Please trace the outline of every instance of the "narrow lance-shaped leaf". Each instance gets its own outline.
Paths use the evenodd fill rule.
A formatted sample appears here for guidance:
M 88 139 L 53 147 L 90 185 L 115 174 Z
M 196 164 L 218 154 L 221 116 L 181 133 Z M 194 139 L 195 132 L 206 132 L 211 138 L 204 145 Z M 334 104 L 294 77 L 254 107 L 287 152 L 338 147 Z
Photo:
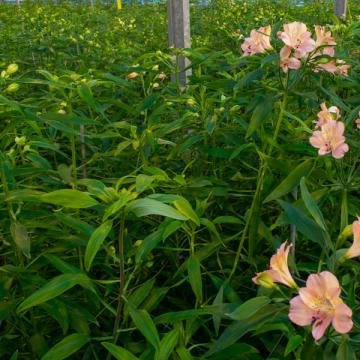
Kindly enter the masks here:
M 179 332 L 175 329 L 166 334 L 162 339 L 160 343 L 160 348 L 156 355 L 156 360 L 168 360 L 172 353 L 173 353 L 174 349 L 178 342 Z
M 129 305 L 129 312 L 132 319 L 136 327 L 143 335 L 156 350 L 158 350 L 160 345 L 160 340 L 159 335 L 153 321 L 147 311 L 143 310 L 138 310 Z
M 30 239 L 28 235 L 28 233 L 26 229 L 21 223 L 17 222 L 16 223 L 12 223 L 10 228 L 12 236 L 16 245 L 27 258 L 31 258 L 30 249 Z
M 41 201 L 69 208 L 88 208 L 97 205 L 98 203 L 97 201 L 87 194 L 78 190 L 72 189 L 63 189 L 59 190 L 38 196 Z
M 312 167 L 312 163 L 310 160 L 306 160 L 295 168 L 266 198 L 263 202 L 268 202 L 279 198 L 287 194 L 293 190 L 299 183 L 302 177 L 306 176 L 310 171 Z
M 326 243 L 327 239 L 325 233 L 320 226 L 305 214 L 302 210 L 287 202 L 281 200 L 277 200 L 285 212 L 286 220 L 290 223 L 295 225 L 298 231 L 305 235 L 306 237 L 322 246 Z
M 228 316 L 232 319 L 235 320 L 242 320 L 246 319 L 250 317 L 267 305 L 271 302 L 269 298 L 264 296 L 259 296 L 261 297 L 256 297 L 247 301 L 242 304 L 233 312 L 229 314 L 225 314 Z
M 44 356 L 42 356 L 41 360 L 62 360 L 67 358 L 78 351 L 80 349 L 88 342 L 89 342 L 90 338 L 87 334 L 76 333 L 70 335 L 66 337 L 49 350 Z
M 320 210 L 317 204 L 313 198 L 308 190 L 305 182 L 305 178 L 302 178 L 300 182 L 301 195 L 305 205 L 307 209 L 310 213 L 318 225 L 325 231 L 327 231 L 327 229 L 325 221 L 323 215 Z
M 200 220 L 198 216 L 193 209 L 188 201 L 184 198 L 180 198 L 180 199 L 174 201 L 174 204 L 177 209 L 181 214 L 185 216 L 189 219 L 192 220 L 198 227 L 200 224 Z
M 86 248 L 85 253 L 84 262 L 86 270 L 89 271 L 91 267 L 93 261 L 96 255 L 99 250 L 105 239 L 108 235 L 112 228 L 112 221 L 106 221 L 106 222 L 100 225 L 93 233 L 90 238 Z
M 201 271 L 201 267 L 200 262 L 197 256 L 193 254 L 189 258 L 187 262 L 187 267 L 189 279 L 190 284 L 195 295 L 197 299 L 201 304 L 202 300 L 202 284 Z
M 258 104 L 253 112 L 247 131 L 246 136 L 247 137 L 251 136 L 262 124 L 266 122 L 271 115 L 274 102 L 273 98 L 269 97 L 265 98 L 261 98 L 259 104 Z
M 74 286 L 78 284 L 86 288 L 90 287 L 90 279 L 86 275 L 82 274 L 64 274 L 56 277 L 50 281 L 48 283 L 32 294 L 19 305 L 16 312 L 22 312 L 32 307 L 43 303 L 60 295 Z
M 103 342 L 102 345 L 118 360 L 139 360 L 138 358 L 131 353 L 126 349 L 122 347 L 120 347 L 111 343 L 105 342 Z
M 167 217 L 179 220 L 188 220 L 188 218 L 172 207 L 159 201 L 152 199 L 146 198 L 133 201 L 128 207 L 128 212 L 133 212 L 136 216 L 141 217 L 149 215 L 158 215 Z

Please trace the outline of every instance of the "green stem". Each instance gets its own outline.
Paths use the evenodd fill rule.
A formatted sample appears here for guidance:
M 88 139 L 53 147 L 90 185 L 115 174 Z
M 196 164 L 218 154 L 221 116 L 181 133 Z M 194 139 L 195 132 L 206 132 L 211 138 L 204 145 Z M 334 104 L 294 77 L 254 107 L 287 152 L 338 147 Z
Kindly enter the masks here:
M 116 315 L 114 323 L 113 332 L 113 343 L 116 344 L 119 334 L 118 329 L 120 324 L 121 316 L 123 305 L 123 298 L 125 286 L 125 265 L 124 246 L 125 224 L 125 212 L 123 212 L 121 216 L 119 234 L 118 240 L 119 254 L 119 259 L 120 263 L 119 268 L 119 288 L 118 301 Z M 108 353 L 107 360 L 111 360 L 111 355 L 112 354 Z
M 72 162 L 72 168 L 73 184 L 73 188 L 76 189 L 77 185 L 77 172 L 76 153 L 76 148 L 75 139 L 74 135 L 71 135 L 71 144 Z
M 1 159 L 1 165 L 0 169 L 1 173 L 1 180 L 5 196 L 5 200 L 8 214 L 11 226 L 15 223 L 16 223 L 16 217 L 13 210 L 12 203 L 12 202 L 8 200 L 9 194 L 9 189 L 5 173 L 4 159 Z M 18 262 L 22 265 L 24 265 L 24 262 L 22 254 L 20 250 L 13 239 L 12 243 L 14 251 L 18 259 Z
M 257 184 L 255 192 L 249 212 L 241 238 L 239 244 L 236 254 L 234 262 L 233 267 L 229 276 L 228 280 L 229 282 L 236 270 L 248 231 L 253 217 L 254 211 L 256 208 L 261 206 L 261 193 L 262 191 L 264 178 L 267 170 L 267 163 L 263 162 L 259 170 L 257 178 Z M 273 136 L 272 141 L 270 145 L 266 155 L 271 156 L 273 145 L 276 141 L 279 134 L 284 115 L 285 110 L 287 103 L 287 93 L 285 92 L 281 105 L 278 119 Z M 250 245 L 249 248 L 253 248 Z

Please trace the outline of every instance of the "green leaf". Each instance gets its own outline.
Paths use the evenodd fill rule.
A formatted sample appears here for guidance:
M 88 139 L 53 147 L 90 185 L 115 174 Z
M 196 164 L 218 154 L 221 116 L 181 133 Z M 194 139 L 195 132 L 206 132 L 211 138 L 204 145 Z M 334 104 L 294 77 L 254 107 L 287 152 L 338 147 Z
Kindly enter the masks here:
M 306 176 L 310 171 L 312 167 L 312 163 L 310 160 L 306 160 L 295 168 L 266 198 L 264 201 L 264 203 L 277 199 L 288 193 L 294 189 L 299 183 L 302 177 Z
M 11 227 L 10 228 L 12 236 L 16 245 L 27 258 L 31 258 L 30 249 L 30 239 L 28 235 L 28 233 L 26 229 L 21 223 L 17 222 L 13 223 L 11 223 Z
M 247 319 L 252 316 L 260 310 L 265 306 L 269 304 L 271 300 L 268 297 L 264 296 L 259 296 L 261 297 L 256 297 L 249 300 L 240 305 L 235 311 L 229 314 L 225 314 L 228 316 L 232 319 L 234 320 L 238 320 L 238 321 Z
M 353 350 L 348 338 L 345 336 L 343 336 L 341 343 L 336 354 L 336 360 L 356 360 L 357 358 Z
M 70 335 L 66 337 L 49 350 L 40 360 L 60 360 L 68 358 L 71 355 L 75 353 L 80 349 L 88 342 L 90 341 L 90 337 L 86 334 L 75 333 Z
M 315 222 L 307 216 L 306 216 L 302 210 L 298 208 L 287 202 L 281 200 L 277 200 L 280 205 L 284 210 L 285 212 L 286 219 L 290 224 L 294 224 L 298 230 L 300 232 L 306 236 L 306 237 L 322 246 L 327 242 L 326 236 L 324 232 L 320 226 Z
M 285 351 L 284 355 L 287 356 L 299 347 L 303 341 L 303 337 L 299 335 L 294 335 L 289 338 Z
M 77 208 L 75 209 L 83 208 L 87 208 L 92 207 L 98 204 L 98 202 L 87 194 L 78 190 L 72 189 L 61 189 L 63 190 L 58 190 L 45 194 L 39 196 L 40 200 L 44 202 L 69 208 Z
M 175 347 L 176 346 L 178 341 L 179 333 L 176 329 L 174 329 L 166 334 L 162 339 L 160 343 L 160 348 L 156 355 L 156 360 L 168 360 L 168 359 L 173 352 Z
M 202 303 L 202 285 L 201 270 L 201 266 L 200 262 L 198 258 L 195 254 L 192 254 L 189 258 L 187 262 L 187 267 L 190 285 L 195 295 L 198 302 Z
M 128 207 L 128 211 L 134 213 L 137 217 L 141 217 L 151 215 L 158 215 L 167 217 L 179 220 L 187 220 L 189 219 L 179 212 L 179 211 L 168 205 L 156 200 L 148 198 L 145 198 L 133 201 Z
M 139 359 L 127 350 L 124 348 L 118 346 L 111 343 L 105 342 L 100 343 L 118 360 L 139 360 Z
M 323 215 L 320 210 L 315 201 L 308 190 L 305 182 L 305 178 L 302 178 L 300 182 L 301 195 L 305 205 L 307 209 L 310 213 L 318 225 L 325 231 L 327 231 L 327 228 Z
M 87 105 L 93 109 L 97 110 L 97 105 L 92 92 L 91 88 L 86 84 L 82 84 L 82 85 L 78 87 L 78 93 L 80 97 L 84 100 Z
M 126 190 L 122 190 L 119 195 L 119 199 L 109 206 L 106 210 L 104 214 L 103 219 L 104 221 L 115 214 L 120 214 L 120 211 L 124 206 L 137 197 L 137 194 Z
M 139 263 L 146 258 L 149 254 L 161 241 L 165 241 L 168 237 L 178 230 L 184 224 L 177 220 L 165 219 L 161 225 L 160 225 L 158 230 L 152 233 L 145 237 L 142 243 L 139 247 L 136 253 L 135 258 L 136 263 Z
M 93 232 L 86 247 L 84 259 L 84 264 L 87 272 L 88 271 L 89 271 L 91 267 L 93 261 L 96 255 L 99 250 L 105 239 L 108 235 L 112 228 L 112 221 L 106 221 L 106 222 L 102 224 Z
M 154 319 L 154 320 L 156 324 L 175 323 L 186 320 L 193 319 L 200 316 L 211 315 L 215 314 L 214 313 L 213 309 L 208 307 L 203 307 L 205 308 L 187 310 L 170 312 L 162 314 Z
M 224 311 L 223 306 L 224 299 L 223 298 L 224 292 L 224 288 L 225 287 L 221 286 L 214 300 L 213 305 L 217 306 L 222 310 L 220 311 L 214 312 L 213 317 L 213 318 L 214 327 L 215 331 L 217 337 L 219 332 L 222 316 Z
M 80 269 L 64 261 L 58 257 L 52 254 L 45 254 L 43 255 L 55 268 L 63 273 L 69 273 L 74 274 L 82 272 L 80 270 Z
M 136 192 L 139 194 L 152 187 L 151 186 L 151 185 L 155 179 L 155 178 L 156 177 L 143 174 L 139 174 L 136 178 Z
M 180 359 L 181 360 L 193 360 L 193 358 L 189 350 L 184 347 L 180 347 L 176 349 L 176 351 Z
M 258 104 L 253 112 L 247 131 L 246 136 L 247 137 L 251 136 L 261 125 L 262 124 L 267 121 L 267 120 L 271 115 L 274 103 L 274 102 L 273 98 L 269 97 L 264 98 L 261 98 Z
M 128 297 L 128 303 L 134 308 L 138 308 L 143 301 L 148 297 L 155 283 L 155 279 L 153 278 L 145 282 L 138 288 L 129 296 Z
M 198 216 L 193 209 L 188 201 L 184 198 L 179 198 L 181 199 L 176 200 L 173 202 L 175 206 L 180 213 L 185 216 L 189 219 L 192 220 L 198 227 L 200 224 L 200 220 Z
M 231 325 L 227 326 L 222 334 L 217 341 L 213 344 L 208 352 L 205 356 L 209 356 L 213 354 L 218 353 L 223 351 L 233 344 L 234 344 L 243 336 L 250 331 L 260 327 L 269 322 L 275 320 L 281 310 L 285 311 L 285 307 L 281 305 L 276 304 L 276 305 L 269 304 L 262 308 L 262 310 L 256 313 L 250 317 L 246 319 L 239 321 L 234 321 Z
M 32 307 L 43 303 L 60 295 L 74 286 L 79 284 L 87 289 L 90 285 L 90 279 L 86 275 L 82 274 L 64 274 L 56 277 L 50 281 L 45 285 L 38 290 L 33 293 L 18 306 L 17 311 L 19 313 L 24 311 Z
M 129 312 L 132 319 L 136 327 L 143 335 L 156 350 L 159 350 L 160 342 L 159 334 L 158 333 L 153 321 L 147 311 L 134 309 L 133 307 L 129 306 Z

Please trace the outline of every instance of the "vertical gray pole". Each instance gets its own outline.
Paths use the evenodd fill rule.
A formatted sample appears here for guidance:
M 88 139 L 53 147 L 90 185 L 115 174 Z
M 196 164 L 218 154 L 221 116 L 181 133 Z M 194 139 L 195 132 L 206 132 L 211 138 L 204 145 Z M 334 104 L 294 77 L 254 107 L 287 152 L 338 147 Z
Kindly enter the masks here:
M 345 18 L 346 16 L 347 4 L 347 0 L 335 0 L 335 4 L 334 9 L 335 15 L 340 18 Z
M 168 0 L 167 6 L 168 12 L 168 23 L 169 43 L 170 47 L 179 48 L 190 48 L 190 9 L 189 0 Z M 189 60 L 182 56 L 177 56 L 176 61 L 179 72 L 179 80 L 182 85 L 185 85 L 187 81 L 187 77 L 191 74 L 191 69 L 185 70 L 186 67 L 190 65 Z M 177 78 L 173 75 L 173 81 Z

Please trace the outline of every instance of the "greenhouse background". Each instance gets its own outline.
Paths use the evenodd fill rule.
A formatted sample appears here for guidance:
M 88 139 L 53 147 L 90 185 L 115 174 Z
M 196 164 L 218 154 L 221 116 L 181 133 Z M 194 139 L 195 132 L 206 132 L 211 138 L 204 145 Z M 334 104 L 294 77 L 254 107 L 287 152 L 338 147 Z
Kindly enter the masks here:
M 137 1 L 133 0 L 25 1 L 0 0 L 0 360 L 354 360 L 360 358 L 360 0 L 185 0 Z

